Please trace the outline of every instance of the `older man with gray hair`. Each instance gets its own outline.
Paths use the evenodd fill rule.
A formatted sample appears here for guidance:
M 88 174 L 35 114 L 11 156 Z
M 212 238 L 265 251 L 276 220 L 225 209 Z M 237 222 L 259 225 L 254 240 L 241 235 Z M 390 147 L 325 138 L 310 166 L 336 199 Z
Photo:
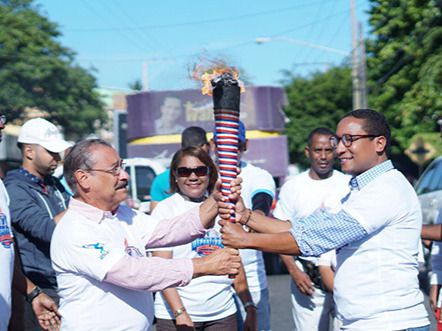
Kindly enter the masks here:
M 53 234 L 51 248 L 51 256 L 59 287 L 60 303 L 63 330 L 148 330 L 153 321 L 153 303 L 150 291 L 158 291 L 170 287 L 187 285 L 192 278 L 210 274 L 217 275 L 236 274 L 240 265 L 240 258 L 236 249 L 221 249 L 212 254 L 201 258 L 172 260 L 146 257 L 146 248 L 178 245 L 189 242 L 205 234 L 207 228 L 211 227 L 217 212 L 217 202 L 223 198 L 218 191 L 213 194 L 201 205 L 180 216 L 160 222 L 150 216 L 138 212 L 120 204 L 127 197 L 128 174 L 124 171 L 121 160 L 115 149 L 102 140 L 94 139 L 77 143 L 66 158 L 64 166 L 64 174 L 75 195 L 70 201 L 68 210 L 59 223 Z

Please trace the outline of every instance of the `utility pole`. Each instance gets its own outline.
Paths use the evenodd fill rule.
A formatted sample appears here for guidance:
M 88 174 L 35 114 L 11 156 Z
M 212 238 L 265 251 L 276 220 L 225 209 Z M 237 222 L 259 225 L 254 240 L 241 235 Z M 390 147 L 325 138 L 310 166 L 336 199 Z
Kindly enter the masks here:
M 364 38 L 363 33 L 363 27 L 361 22 L 360 21 L 358 25 L 359 39 L 359 51 L 360 49 L 359 56 L 359 70 L 361 98 L 361 108 L 365 109 L 368 108 L 367 86 L 366 69 L 366 54 Z
M 149 89 L 148 69 L 149 61 L 145 60 L 147 61 L 143 61 L 142 66 L 142 90 L 144 91 L 148 91 Z
M 355 5 L 355 0 L 350 0 L 351 23 L 352 33 L 352 85 L 353 105 L 353 109 L 367 108 L 367 100 L 366 85 L 365 78 L 366 80 L 365 67 L 365 49 L 362 32 L 360 25 L 358 30 L 358 23 L 356 18 Z

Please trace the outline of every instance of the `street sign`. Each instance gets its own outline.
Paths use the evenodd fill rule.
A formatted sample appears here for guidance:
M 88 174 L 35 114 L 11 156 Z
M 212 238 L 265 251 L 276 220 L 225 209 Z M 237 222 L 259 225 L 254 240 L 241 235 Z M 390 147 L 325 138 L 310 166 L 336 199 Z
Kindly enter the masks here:
M 430 144 L 424 141 L 423 137 L 417 137 L 404 152 L 409 156 L 411 160 L 420 166 L 422 166 L 430 160 L 436 155 L 436 148 Z

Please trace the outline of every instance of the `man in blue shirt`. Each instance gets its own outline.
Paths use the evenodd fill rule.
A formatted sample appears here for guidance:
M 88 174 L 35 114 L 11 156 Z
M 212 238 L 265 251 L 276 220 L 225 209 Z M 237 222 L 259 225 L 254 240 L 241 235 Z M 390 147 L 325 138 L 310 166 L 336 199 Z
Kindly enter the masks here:
M 350 193 L 343 197 L 341 207 L 333 211 L 320 210 L 304 218 L 278 222 L 245 208 L 240 198 L 235 209 L 238 223 L 248 226 L 259 233 L 247 233 L 242 230 L 242 226 L 226 221 L 232 209 L 227 205 L 220 202 L 220 214 L 223 219 L 223 243 L 231 247 L 260 249 L 271 252 L 307 256 L 316 256 L 333 249 L 337 249 L 337 267 L 334 290 L 334 298 L 345 330 L 429 330 L 429 322 L 418 283 L 418 255 L 422 217 L 419 202 L 413 188 L 402 174 L 394 168 L 388 157 L 388 148 L 390 144 L 390 129 L 384 115 L 369 109 L 359 109 L 351 112 L 344 116 L 338 124 L 335 137 L 331 137 L 330 141 L 340 159 L 342 171 L 351 175 Z M 236 185 L 233 190 L 239 191 Z

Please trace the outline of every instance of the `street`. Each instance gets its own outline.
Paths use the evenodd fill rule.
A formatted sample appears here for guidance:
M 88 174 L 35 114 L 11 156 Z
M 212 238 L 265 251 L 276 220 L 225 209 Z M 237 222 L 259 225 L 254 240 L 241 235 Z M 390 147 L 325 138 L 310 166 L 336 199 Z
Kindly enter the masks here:
M 290 287 L 289 282 L 291 277 L 287 274 L 282 275 L 268 275 L 267 278 L 270 295 L 271 311 L 271 321 L 272 331 L 286 331 L 293 330 L 293 324 L 291 316 Z M 436 331 L 436 325 L 432 313 L 430 313 L 431 323 L 431 331 Z M 428 311 L 428 297 L 425 295 L 425 302 Z M 298 330 L 301 331 L 311 331 L 309 330 Z

